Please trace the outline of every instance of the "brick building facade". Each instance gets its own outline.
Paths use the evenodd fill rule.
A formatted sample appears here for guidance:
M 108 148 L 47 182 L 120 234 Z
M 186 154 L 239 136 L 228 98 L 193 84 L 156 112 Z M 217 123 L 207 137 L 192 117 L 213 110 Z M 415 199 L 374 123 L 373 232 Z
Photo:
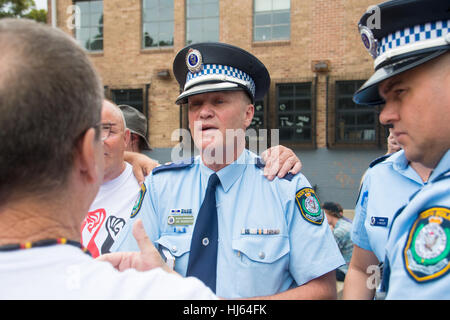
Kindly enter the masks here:
M 149 118 L 149 141 L 154 150 L 169 150 L 179 141 L 170 137 L 177 128 L 187 126 L 185 109 L 173 104 L 180 90 L 172 72 L 172 62 L 177 52 L 191 41 L 202 40 L 221 41 L 241 47 L 257 56 L 268 68 L 272 80 L 269 92 L 263 101 L 258 101 L 253 128 L 279 129 L 280 143 L 294 148 L 303 161 L 305 173 L 323 196 L 322 201 L 331 200 L 331 189 L 343 189 L 342 194 L 333 193 L 348 209 L 353 206 L 359 184 L 359 179 L 371 159 L 385 152 L 386 130 L 378 124 L 377 108 L 355 108 L 350 96 L 373 71 L 373 62 L 361 43 L 356 24 L 359 18 L 374 0 L 158 0 L 125 0 L 86 1 L 56 0 L 56 25 L 76 38 L 85 46 L 104 83 L 106 96 L 119 103 L 124 102 L 140 108 Z M 49 23 L 51 23 L 51 1 L 49 1 Z M 76 9 L 80 15 L 75 18 Z

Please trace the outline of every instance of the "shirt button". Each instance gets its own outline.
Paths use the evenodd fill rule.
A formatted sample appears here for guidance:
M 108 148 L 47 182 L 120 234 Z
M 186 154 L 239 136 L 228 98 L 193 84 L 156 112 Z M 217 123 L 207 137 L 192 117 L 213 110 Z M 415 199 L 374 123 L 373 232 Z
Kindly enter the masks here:
M 265 253 L 264 252 L 260 252 L 258 256 L 259 256 L 260 259 L 264 259 L 265 257 Z
M 206 237 L 202 239 L 202 243 L 204 246 L 208 246 L 209 244 L 209 239 Z
M 173 253 L 177 252 L 178 248 L 175 246 L 172 247 L 172 252 L 175 252 Z

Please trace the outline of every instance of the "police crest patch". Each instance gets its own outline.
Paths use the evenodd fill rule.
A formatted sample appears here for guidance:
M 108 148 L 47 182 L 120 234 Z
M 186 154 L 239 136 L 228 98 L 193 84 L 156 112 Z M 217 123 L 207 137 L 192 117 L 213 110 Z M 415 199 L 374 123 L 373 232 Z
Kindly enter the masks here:
M 141 188 L 138 199 L 136 201 L 133 207 L 132 212 L 130 216 L 130 218 L 134 218 L 137 215 L 141 208 L 144 197 L 146 193 L 146 187 L 144 182 L 141 187 Z
M 420 213 L 413 225 L 409 233 L 403 253 L 404 259 L 404 264 L 408 274 L 417 282 L 423 282 L 435 279 L 442 276 L 447 273 L 450 268 L 450 209 L 441 207 L 433 207 Z
M 317 225 L 321 225 L 323 221 L 324 217 L 323 212 L 321 209 L 320 203 L 313 189 L 311 188 L 302 188 L 296 192 L 296 203 L 298 207 L 303 218 L 309 222 Z

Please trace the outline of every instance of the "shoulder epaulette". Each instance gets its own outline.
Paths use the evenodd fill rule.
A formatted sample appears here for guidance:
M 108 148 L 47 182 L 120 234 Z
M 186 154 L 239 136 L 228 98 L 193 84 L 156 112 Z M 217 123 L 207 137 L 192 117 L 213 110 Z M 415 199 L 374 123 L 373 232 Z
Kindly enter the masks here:
M 378 164 L 379 163 L 383 162 L 386 159 L 392 155 L 393 154 L 387 154 L 377 158 L 370 163 L 369 167 L 371 168 Z
M 256 161 L 255 166 L 260 169 L 262 169 L 266 166 L 265 165 L 259 157 L 255 159 L 257 160 Z M 287 173 L 283 178 L 289 181 L 291 181 L 295 175 L 291 173 Z
M 154 168 L 152 172 L 154 174 L 156 174 L 164 171 L 173 170 L 177 170 L 187 168 L 191 166 L 194 162 L 194 157 L 192 157 L 192 158 L 173 163 L 171 163 L 159 166 Z

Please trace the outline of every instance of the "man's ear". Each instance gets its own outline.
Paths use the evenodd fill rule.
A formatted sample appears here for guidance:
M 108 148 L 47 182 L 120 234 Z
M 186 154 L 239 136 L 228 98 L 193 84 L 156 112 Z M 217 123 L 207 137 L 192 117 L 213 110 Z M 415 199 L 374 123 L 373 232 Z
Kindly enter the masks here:
M 250 125 L 252 121 L 254 115 L 255 109 L 253 104 L 249 104 L 244 108 L 246 108 L 245 115 L 245 121 L 244 123 L 246 128 L 248 128 Z
M 130 145 L 131 141 L 131 132 L 127 127 L 124 131 L 124 140 L 125 148 Z
M 77 144 L 77 153 L 75 156 L 75 164 L 77 172 L 79 173 L 82 180 L 86 183 L 97 183 L 100 179 L 100 185 L 103 178 L 103 170 L 104 166 L 103 161 L 104 161 L 103 154 L 103 146 L 100 140 L 96 138 L 96 133 L 94 128 L 90 128 L 81 136 Z

